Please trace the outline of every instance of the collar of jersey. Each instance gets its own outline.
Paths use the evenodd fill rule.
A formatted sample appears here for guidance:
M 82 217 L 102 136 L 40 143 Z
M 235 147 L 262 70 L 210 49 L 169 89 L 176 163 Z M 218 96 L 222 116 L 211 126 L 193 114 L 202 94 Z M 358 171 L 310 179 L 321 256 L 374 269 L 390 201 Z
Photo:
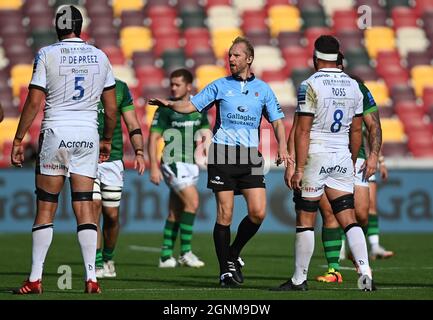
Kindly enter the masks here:
M 341 69 L 337 68 L 321 68 L 321 69 L 317 71 L 319 72 L 336 72 L 340 73 L 343 72 Z
M 83 42 L 85 41 L 80 38 L 76 37 L 73 38 L 69 38 L 61 40 L 60 42 Z
M 233 75 L 231 76 L 234 80 L 241 81 L 251 81 L 255 79 L 255 76 L 252 72 L 250 77 L 249 77 L 245 80 L 244 80 L 239 76 L 235 75 L 237 76 Z

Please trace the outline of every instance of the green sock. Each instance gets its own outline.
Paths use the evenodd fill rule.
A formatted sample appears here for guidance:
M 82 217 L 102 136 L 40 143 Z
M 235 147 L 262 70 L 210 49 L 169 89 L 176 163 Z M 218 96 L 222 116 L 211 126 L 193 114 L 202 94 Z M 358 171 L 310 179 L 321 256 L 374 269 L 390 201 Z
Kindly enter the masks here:
M 189 251 L 191 251 L 191 244 L 195 214 L 188 212 L 184 212 L 181 214 L 180 223 L 181 245 L 181 254 L 183 254 Z
M 166 221 L 163 234 L 163 243 L 161 253 L 161 261 L 165 261 L 170 258 L 173 254 L 173 249 L 175 240 L 177 236 L 178 228 L 179 223 L 168 221 L 170 220 L 166 220 Z
M 328 268 L 331 269 L 339 270 L 340 266 L 339 261 L 339 257 L 342 244 L 342 240 L 340 228 L 328 228 L 322 227 L 322 241 L 324 248 L 326 259 L 328 263 Z
M 102 251 L 101 249 L 97 249 L 96 252 L 96 256 L 95 267 L 99 269 L 99 268 L 103 268 L 103 258 Z
M 368 223 L 368 230 L 367 234 L 368 236 L 377 235 L 379 234 L 379 228 L 378 219 L 378 215 L 375 215 L 369 214 Z
M 103 261 L 106 262 L 110 260 L 113 260 L 114 254 L 114 248 L 110 249 L 112 248 L 104 248 L 102 253 L 103 257 Z

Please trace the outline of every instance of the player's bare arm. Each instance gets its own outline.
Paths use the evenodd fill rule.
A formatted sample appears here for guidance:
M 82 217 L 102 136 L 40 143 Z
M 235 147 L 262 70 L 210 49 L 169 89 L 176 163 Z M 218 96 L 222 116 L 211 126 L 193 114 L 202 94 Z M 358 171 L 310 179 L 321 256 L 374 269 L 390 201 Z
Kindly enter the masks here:
M 355 165 L 357 157 L 362 143 L 362 124 L 363 118 L 360 116 L 354 116 L 352 120 L 349 133 L 350 141 L 349 147 L 352 155 L 352 160 Z
M 193 104 L 189 101 L 182 100 L 174 101 L 163 99 L 155 98 L 153 98 L 149 100 L 149 104 L 151 105 L 155 105 L 161 107 L 166 107 L 170 108 L 175 111 L 181 113 L 189 113 L 196 112 L 197 110 Z
M 104 133 L 100 143 L 100 151 L 99 160 L 100 162 L 107 161 L 109 158 L 111 150 L 111 146 L 113 133 L 116 125 L 116 115 L 117 109 L 115 91 L 114 86 L 112 89 L 106 90 L 102 93 L 101 98 L 104 108 Z
M 310 133 L 312 125 L 313 120 L 313 116 L 307 115 L 300 115 L 295 129 L 295 144 L 296 162 L 296 166 L 295 173 L 292 178 L 291 182 L 293 189 L 297 190 L 301 190 L 301 183 L 305 167 L 307 160 L 310 142 Z
M 135 110 L 129 110 L 122 113 L 123 120 L 124 120 L 127 127 L 129 133 L 130 141 L 133 147 L 135 152 L 134 165 L 134 169 L 137 170 L 140 175 L 144 174 L 145 168 L 144 154 L 143 145 L 143 138 L 141 129 L 136 115 Z
M 289 163 L 289 156 L 287 150 L 286 140 L 285 135 L 285 128 L 283 123 L 281 119 L 272 122 L 274 133 L 278 143 L 278 153 L 277 158 L 275 162 L 277 166 L 281 164 L 282 162 L 287 167 Z
M 161 134 L 157 132 L 151 132 L 149 137 L 148 148 L 148 152 L 150 164 L 150 181 L 156 185 L 159 185 L 162 179 L 162 174 L 159 165 L 159 160 L 157 157 L 157 146 L 158 140 L 162 138 Z
M 366 174 L 366 178 L 368 178 L 376 172 L 377 165 L 381 147 L 382 143 L 382 132 L 380 120 L 379 113 L 378 111 L 374 111 L 363 116 L 363 120 L 365 125 L 367 129 L 367 135 L 369 147 L 370 152 L 365 164 Z
M 26 99 L 17 129 L 13 142 L 13 146 L 11 154 L 11 164 L 17 167 L 22 167 L 24 159 L 24 149 L 22 145 L 22 141 L 25 135 L 29 129 L 35 118 L 45 98 L 45 92 L 41 90 L 32 88 L 30 89 Z

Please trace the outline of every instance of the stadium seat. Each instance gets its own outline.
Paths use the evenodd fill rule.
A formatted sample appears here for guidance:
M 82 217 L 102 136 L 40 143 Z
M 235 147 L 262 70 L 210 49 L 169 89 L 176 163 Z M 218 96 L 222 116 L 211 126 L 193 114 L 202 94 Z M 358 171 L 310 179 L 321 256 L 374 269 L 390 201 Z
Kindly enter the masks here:
M 263 10 L 247 10 L 242 13 L 242 24 L 241 26 L 243 31 L 246 32 L 250 30 L 268 30 L 268 27 L 266 23 L 267 16 L 265 11 Z
M 396 113 L 403 122 L 407 121 L 407 118 L 414 118 L 421 119 L 424 117 L 425 113 L 423 107 L 415 103 L 415 101 L 400 101 L 395 104 L 394 109 Z
M 391 15 L 394 29 L 397 30 L 402 27 L 418 27 L 417 15 L 416 14 L 415 10 L 412 9 L 408 7 L 402 6 L 397 6 L 399 7 L 394 7 L 391 12 Z
M 371 19 L 371 23 L 372 27 L 388 26 L 388 14 L 386 10 L 384 8 L 380 7 L 372 7 L 371 13 L 372 15 Z
M 219 28 L 211 31 L 212 46 L 216 57 L 219 58 L 223 58 L 226 54 L 233 40 L 238 36 L 242 36 L 242 31 L 238 28 Z
M 265 30 L 251 29 L 246 31 L 245 35 L 250 41 L 254 47 L 256 46 L 271 45 L 272 43 L 271 37 L 268 30 L 267 29 Z
M 402 7 L 400 6 L 410 7 L 409 0 L 387 0 L 386 3 L 386 8 L 388 12 L 392 12 L 392 9 L 396 7 Z
M 206 85 L 215 80 L 222 77 L 226 76 L 226 69 L 222 67 L 214 65 L 202 65 L 198 67 L 197 66 L 196 70 L 197 90 L 199 91 L 205 87 Z
M 397 118 L 393 118 L 389 119 L 385 118 L 381 119 L 382 135 L 383 141 L 384 143 L 393 142 L 405 142 L 406 140 L 406 136 L 405 136 L 402 122 Z
M 344 53 L 348 50 L 352 48 L 359 48 L 363 46 L 363 34 L 361 30 L 357 29 L 358 30 L 336 30 L 336 36 L 340 43 L 340 48 Z
M 321 6 L 313 5 L 307 5 L 309 6 L 301 7 L 301 16 L 303 24 L 302 25 L 302 29 L 305 30 L 309 28 L 318 27 L 327 27 L 326 18 L 326 16 Z
M 185 7 L 180 10 L 181 25 L 182 29 L 193 28 L 204 28 L 205 26 L 205 17 L 206 17 L 205 13 L 203 9 L 199 7 Z
M 184 54 L 183 49 L 179 48 L 180 49 L 168 49 L 166 50 L 162 53 L 163 67 L 167 74 L 169 74 L 173 71 L 178 68 L 184 68 L 185 66 L 186 59 Z
M 351 74 L 349 75 L 354 75 L 358 77 L 364 81 L 374 81 L 378 80 L 378 77 L 376 73 L 375 69 L 369 66 L 362 65 L 358 65 L 353 68 L 347 68 L 347 73 Z
M 121 21 L 120 28 L 124 28 L 130 26 L 144 26 L 145 17 L 143 11 L 131 10 L 123 10 L 121 14 Z
M 115 17 L 119 17 L 121 16 L 121 12 L 125 10 L 142 10 L 144 6 L 144 4 L 142 0 L 113 0 L 112 4 Z
M 397 45 L 399 52 L 402 57 L 406 57 L 407 53 L 410 51 L 425 51 L 429 44 L 428 40 L 422 28 L 416 27 L 401 27 L 396 31 L 397 37 Z
M 130 58 L 135 51 L 147 51 L 151 49 L 153 43 L 150 30 L 146 27 L 130 26 L 131 27 L 126 27 L 120 30 L 120 39 L 122 50 L 126 58 Z
M 327 1 L 322 1 L 322 5 L 326 14 L 328 17 L 332 17 L 335 11 L 338 10 L 348 10 L 352 9 L 353 5 L 352 0 L 325 0 Z
M 153 66 L 155 61 L 155 59 L 152 52 L 150 51 L 137 51 L 133 53 L 132 58 L 132 63 L 135 69 L 136 69 L 141 66 Z
M 5 142 L 9 141 L 13 141 L 15 133 L 18 126 L 19 120 L 19 118 L 5 117 L 1 124 L 0 137 L 0 145 L 2 146 Z
M 278 45 L 281 50 L 286 47 L 299 46 L 301 45 L 302 41 L 302 33 L 300 32 L 287 32 L 283 31 L 278 34 L 277 40 L 278 38 Z
M 284 31 L 299 31 L 301 27 L 300 13 L 297 7 L 289 5 L 276 5 L 268 8 L 269 26 L 272 37 L 278 36 L 279 32 Z
M 23 1 L 21 0 L 9 0 L 5 1 L 0 1 L 0 10 L 15 10 L 20 9 L 23 3 Z
M 260 77 L 264 70 L 281 70 L 284 66 L 284 61 L 281 55 L 281 51 L 277 47 L 267 46 L 256 46 L 254 50 L 254 63 L 252 66 L 255 74 Z M 273 61 L 270 65 L 269 61 Z
M 274 92 L 277 98 L 280 105 L 283 106 L 295 106 L 297 102 L 296 94 L 291 81 L 285 80 L 281 81 L 269 81 L 268 83 L 271 88 Z
M 409 51 L 406 58 L 407 62 L 407 67 L 410 69 L 417 65 L 427 65 L 431 64 L 432 60 L 432 57 L 430 53 L 425 51 Z
M 378 106 L 385 106 L 390 105 L 391 101 L 389 96 L 388 89 L 386 85 L 383 81 L 365 81 L 365 84 L 370 91 L 373 96 L 375 101 Z
M 219 28 L 236 28 L 240 26 L 240 21 L 239 16 L 235 10 L 235 9 L 230 6 L 212 6 L 207 12 L 207 24 L 210 30 L 213 30 Z
M 358 19 L 358 15 L 356 11 L 352 8 L 344 10 L 339 9 L 334 11 L 333 14 L 332 19 L 333 23 L 332 25 L 333 31 L 334 33 L 343 31 L 348 30 L 348 31 L 359 30 L 358 23 L 357 25 Z
M 353 68 L 360 65 L 369 66 L 370 64 L 370 60 L 368 56 L 368 54 L 364 47 L 356 47 L 352 48 L 348 48 L 344 53 L 347 64 Z
M 310 59 L 312 59 L 312 54 L 309 54 L 305 48 L 300 46 L 289 46 L 291 47 L 286 47 L 282 49 L 283 57 L 285 61 L 285 71 L 288 76 L 292 75 L 291 74 L 293 69 L 301 67 L 308 68 Z
M 395 114 L 392 107 L 380 106 L 379 108 L 378 106 L 379 115 L 381 119 L 384 118 L 390 118 L 394 116 Z
M 296 68 L 292 69 L 291 79 L 292 79 L 294 89 L 296 93 L 298 89 L 300 84 L 305 80 L 311 76 L 314 72 L 314 70 L 310 68 L 300 67 L 298 68 Z
M 433 1 L 431 0 L 416 0 L 415 3 L 414 9 L 418 17 L 423 17 L 423 14 L 429 11 L 433 12 Z
M 189 28 L 185 29 L 183 34 L 185 41 L 185 45 L 184 49 L 187 56 L 190 57 L 194 54 L 195 51 L 203 49 L 206 49 L 210 47 L 210 36 L 209 31 L 205 28 Z
M 27 87 L 30 82 L 33 71 L 33 65 L 27 64 L 22 64 L 20 65 L 15 65 L 11 68 L 11 72 L 12 92 L 14 97 L 18 97 L 20 90 L 21 86 L 23 86 Z
M 392 87 L 391 92 L 391 96 L 395 104 L 402 101 L 415 101 L 416 99 L 415 93 L 413 89 L 413 88 L 408 85 L 397 84 Z
M 134 75 L 134 71 L 130 66 L 126 65 L 112 65 L 114 76 L 119 79 L 125 82 L 130 86 L 136 86 L 137 82 L 137 80 Z
M 385 27 L 372 27 L 371 29 L 366 29 L 364 33 L 365 37 L 365 45 L 368 53 L 371 58 L 376 58 L 378 51 L 385 50 L 393 50 L 396 45 L 395 43 L 394 32 L 391 28 Z
M 165 51 L 169 51 L 176 50 L 180 49 L 180 41 L 181 43 L 180 35 L 176 32 L 175 32 L 171 34 L 160 35 L 157 37 L 155 37 L 155 40 L 153 50 L 155 56 L 157 57 L 161 57 Z M 182 53 L 183 55 L 183 51 L 181 48 Z
M 264 6 L 266 1 L 264 0 L 232 0 L 232 4 L 237 11 L 241 14 L 247 10 L 262 10 Z
M 32 45 L 33 51 L 36 52 L 41 48 L 45 46 L 50 45 L 58 41 L 57 36 L 55 32 L 52 28 L 48 29 L 44 29 L 40 30 L 36 29 L 31 31 Z
M 112 65 L 124 65 L 125 63 L 125 59 L 122 51 L 119 47 L 115 46 L 107 46 L 100 49 L 108 56 L 108 57 Z
M 418 65 L 420 66 L 416 66 L 411 69 L 411 75 L 416 96 L 421 98 L 424 87 L 433 85 L 433 67 L 430 65 Z
M 200 49 L 195 51 L 191 56 L 191 57 L 194 62 L 194 68 L 197 68 L 198 66 L 205 65 L 211 65 L 216 64 L 216 59 L 213 52 L 210 48 L 206 48 L 204 49 Z

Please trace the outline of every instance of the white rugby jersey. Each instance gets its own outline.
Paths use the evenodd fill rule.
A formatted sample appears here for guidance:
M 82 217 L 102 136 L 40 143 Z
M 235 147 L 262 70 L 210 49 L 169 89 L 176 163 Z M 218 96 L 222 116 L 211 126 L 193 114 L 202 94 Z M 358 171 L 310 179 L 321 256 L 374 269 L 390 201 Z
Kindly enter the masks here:
M 86 43 L 81 38 L 69 38 L 40 49 L 35 59 L 32 79 L 28 88 L 34 88 L 42 90 L 46 93 L 46 104 L 44 110 L 44 116 L 41 129 L 63 126 L 76 126 L 97 127 L 97 106 L 103 91 L 115 87 L 115 80 L 110 63 L 106 55 L 100 50 Z
M 310 142 L 309 153 L 328 152 L 335 152 L 341 150 L 347 150 L 349 143 L 349 131 L 353 116 L 362 116 L 363 110 L 363 96 L 356 81 L 352 79 L 338 68 L 325 68 L 318 71 L 309 78 L 301 83 L 298 92 L 298 102 L 296 112 L 300 114 L 312 116 L 314 117 L 310 134 Z

